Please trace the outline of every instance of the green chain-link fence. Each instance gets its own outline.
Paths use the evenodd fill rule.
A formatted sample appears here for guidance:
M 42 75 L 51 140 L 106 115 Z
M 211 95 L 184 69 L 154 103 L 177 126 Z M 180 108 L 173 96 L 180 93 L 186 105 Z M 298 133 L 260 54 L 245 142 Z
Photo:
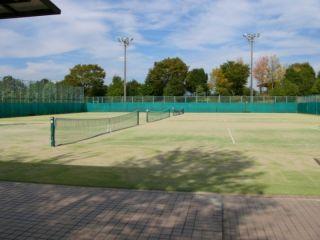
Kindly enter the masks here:
M 299 97 L 298 102 L 299 102 L 297 108 L 299 113 L 318 114 L 320 114 L 320 95 L 316 95 L 318 96 L 309 96 Z
M 74 87 L 59 83 L 55 83 L 47 80 L 38 81 L 34 82 L 30 81 L 23 81 L 9 77 L 5 77 L 0 82 L 0 103 L 57 103 L 84 102 L 84 91 L 82 87 Z
M 0 82 L 0 117 L 13 117 L 35 115 L 55 114 L 64 113 L 81 112 L 85 111 L 84 96 L 84 92 L 82 87 L 72 87 L 59 83 L 55 83 L 47 80 L 43 80 L 34 82 L 30 81 L 22 81 L 9 76 L 3 78 Z

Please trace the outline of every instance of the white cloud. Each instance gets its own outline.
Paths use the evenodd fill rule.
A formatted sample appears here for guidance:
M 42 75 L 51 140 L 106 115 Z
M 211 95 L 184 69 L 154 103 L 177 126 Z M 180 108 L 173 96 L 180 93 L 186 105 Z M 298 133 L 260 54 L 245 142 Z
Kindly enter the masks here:
M 64 64 L 58 64 L 52 61 L 46 61 L 42 62 L 27 62 L 25 67 L 18 67 L 3 65 L 5 66 L 0 66 L 0 72 L 2 76 L 11 75 L 17 78 L 25 80 L 39 80 L 43 78 L 49 78 L 54 81 L 61 80 L 61 73 L 66 74 L 68 70 L 68 66 Z
M 108 82 L 113 74 L 122 75 L 122 60 L 123 50 L 116 40 L 117 36 L 128 35 L 134 37 L 134 44 L 129 48 L 128 77 L 143 80 L 147 72 L 148 68 L 152 67 L 154 61 L 162 57 L 181 56 L 190 67 L 203 67 L 208 71 L 226 61 L 241 57 L 248 61 L 248 45 L 241 35 L 245 32 L 261 32 L 262 36 L 257 42 L 255 56 L 276 54 L 287 61 L 308 60 L 318 66 L 320 61 L 318 56 L 320 33 L 320 2 L 316 0 L 260 0 L 256 1 L 248 0 L 177 0 L 145 1 L 133 0 L 129 1 L 77 0 L 55 0 L 56 4 L 62 9 L 62 15 L 34 18 L 5 20 L 0 23 L 0 43 L 0 73 L 16 74 L 20 77 L 33 79 L 47 77 L 54 79 L 61 79 L 71 66 L 78 63 L 96 63 L 101 65 L 107 70 Z M 17 67 L 12 60 L 17 59 L 24 62 L 24 67 Z M 82 58 L 77 58 L 79 52 Z

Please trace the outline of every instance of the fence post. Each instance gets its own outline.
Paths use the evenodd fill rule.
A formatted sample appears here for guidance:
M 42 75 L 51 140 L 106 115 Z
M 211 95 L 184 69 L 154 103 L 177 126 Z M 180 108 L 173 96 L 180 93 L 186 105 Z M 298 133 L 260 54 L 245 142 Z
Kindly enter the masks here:
M 219 104 L 221 101 L 221 96 L 219 95 L 218 100 Z
M 154 94 L 153 96 L 153 104 L 154 102 Z
M 55 118 L 53 117 L 51 117 L 50 120 L 51 136 L 51 147 L 55 147 Z
M 176 103 L 176 96 L 174 96 L 174 103 Z
M 316 100 L 315 98 L 316 102 L 316 113 L 318 116 L 319 111 L 318 113 L 318 102 L 319 98 L 318 100 L 319 96 L 316 96 Z
M 288 96 L 286 96 L 286 103 L 288 103 Z
M 108 130 L 110 134 L 112 130 L 111 127 L 111 118 L 108 118 L 108 123 L 109 127 Z

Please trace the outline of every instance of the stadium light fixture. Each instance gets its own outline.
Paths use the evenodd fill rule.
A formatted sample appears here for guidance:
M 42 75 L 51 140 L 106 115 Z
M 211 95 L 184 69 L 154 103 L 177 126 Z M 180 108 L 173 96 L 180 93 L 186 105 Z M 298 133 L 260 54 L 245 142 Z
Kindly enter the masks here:
M 121 43 L 124 47 L 124 96 L 123 94 L 124 98 L 124 102 L 126 102 L 126 86 L 127 64 L 127 50 L 128 46 L 132 43 L 133 39 L 134 38 L 125 37 L 122 37 L 118 38 L 119 43 Z
M 250 67 L 250 101 L 253 102 L 253 46 L 256 39 L 260 37 L 260 33 L 245 33 L 247 34 L 243 34 L 243 37 L 247 39 L 250 45 L 250 60 L 251 58 Z

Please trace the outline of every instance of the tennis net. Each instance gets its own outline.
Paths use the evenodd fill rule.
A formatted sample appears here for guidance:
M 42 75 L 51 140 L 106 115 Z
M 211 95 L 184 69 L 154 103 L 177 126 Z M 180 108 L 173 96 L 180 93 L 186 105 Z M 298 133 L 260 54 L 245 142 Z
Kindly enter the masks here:
M 176 116 L 184 114 L 184 109 L 183 108 L 179 110 L 177 109 L 173 109 L 172 113 L 174 117 L 175 116 Z
M 56 146 L 79 142 L 79 141 L 95 137 L 104 134 L 127 128 L 139 125 L 139 112 L 138 111 L 114 117 L 97 119 L 80 119 L 58 118 L 51 118 L 51 146 Z
M 146 120 L 148 122 L 152 122 L 160 120 L 167 118 L 171 117 L 170 116 L 170 110 L 168 109 L 160 111 L 147 111 Z

